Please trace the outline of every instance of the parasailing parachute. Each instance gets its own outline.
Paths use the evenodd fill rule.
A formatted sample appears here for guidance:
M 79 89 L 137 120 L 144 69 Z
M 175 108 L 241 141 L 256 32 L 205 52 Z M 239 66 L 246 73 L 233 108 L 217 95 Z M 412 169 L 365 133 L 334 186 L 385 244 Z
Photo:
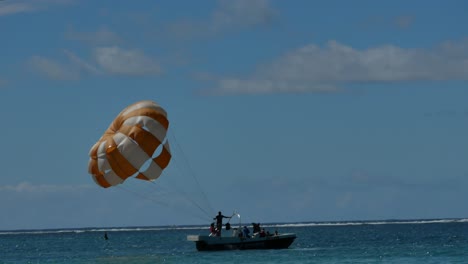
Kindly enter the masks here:
M 88 166 L 88 170 L 97 184 L 102 187 L 106 188 L 123 183 L 126 179 L 132 176 L 137 179 L 150 181 L 157 179 L 168 165 L 171 159 L 171 153 L 166 135 L 169 124 L 166 111 L 159 105 L 152 101 L 140 101 L 129 106 L 122 111 L 113 121 L 109 127 L 98 141 L 91 149 L 89 153 L 90 158 Z

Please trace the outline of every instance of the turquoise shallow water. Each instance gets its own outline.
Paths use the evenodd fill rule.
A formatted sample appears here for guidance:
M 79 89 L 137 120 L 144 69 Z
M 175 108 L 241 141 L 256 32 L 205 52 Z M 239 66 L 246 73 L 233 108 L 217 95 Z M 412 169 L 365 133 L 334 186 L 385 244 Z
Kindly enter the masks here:
M 158 227 L 61 230 L 7 231 L 0 232 L 0 263 L 468 263 L 468 219 L 457 219 L 453 220 L 436 220 L 369 222 L 276 224 L 264 225 L 271 232 L 277 229 L 280 233 L 293 232 L 299 236 L 288 250 L 260 250 L 209 252 L 197 252 L 193 242 L 185 241 L 188 234 L 207 234 L 207 227 Z M 109 240 L 103 240 L 104 231 L 108 232 Z

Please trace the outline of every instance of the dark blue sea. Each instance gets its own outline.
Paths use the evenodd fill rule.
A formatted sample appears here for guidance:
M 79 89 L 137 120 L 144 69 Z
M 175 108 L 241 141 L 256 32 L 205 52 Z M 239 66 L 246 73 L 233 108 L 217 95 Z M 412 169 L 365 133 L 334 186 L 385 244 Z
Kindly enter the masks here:
M 409 263 L 468 263 L 468 219 L 445 219 L 443 220 L 428 220 L 365 222 L 293 223 L 264 224 L 265 229 L 273 232 L 277 230 L 281 233 L 296 233 L 297 239 L 289 249 L 277 250 L 260 250 L 205 252 L 196 251 L 194 243 L 186 240 L 186 236 L 192 234 L 208 234 L 208 227 L 195 226 L 110 228 L 99 228 L 47 230 L 0 231 L 0 263 Z M 108 234 L 108 240 L 104 240 L 104 231 Z

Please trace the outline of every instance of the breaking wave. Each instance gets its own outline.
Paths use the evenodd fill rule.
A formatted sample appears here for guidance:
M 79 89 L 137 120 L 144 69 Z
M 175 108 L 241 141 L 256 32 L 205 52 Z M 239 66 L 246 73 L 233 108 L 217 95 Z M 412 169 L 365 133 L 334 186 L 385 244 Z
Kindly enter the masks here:
M 25 230 L 0 231 L 0 235 L 17 235 L 26 234 L 31 235 L 70 233 L 77 233 L 75 234 L 90 232 L 128 232 L 151 231 L 187 230 L 204 230 L 209 228 L 204 225 L 195 225 L 193 226 L 168 226 L 146 227 L 133 227 L 91 228 L 80 228 L 58 229 Z M 325 222 L 308 222 L 286 223 L 265 223 L 261 225 L 264 227 L 283 227 L 287 228 L 306 227 L 335 226 L 349 226 L 372 225 L 383 225 L 406 224 L 438 224 L 461 223 L 468 223 L 468 218 L 462 219 L 434 219 L 412 220 L 389 220 L 367 221 L 347 221 Z

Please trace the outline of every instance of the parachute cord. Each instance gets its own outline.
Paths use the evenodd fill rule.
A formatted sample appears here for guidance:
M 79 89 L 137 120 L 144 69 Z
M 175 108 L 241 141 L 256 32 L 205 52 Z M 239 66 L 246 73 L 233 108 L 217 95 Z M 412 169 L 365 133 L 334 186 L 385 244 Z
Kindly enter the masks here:
M 210 217 L 210 216 L 198 203 L 193 200 L 188 198 L 186 193 L 181 191 L 178 191 L 182 196 L 184 198 L 188 201 L 190 202 L 203 212 L 209 219 Z M 152 181 L 149 181 L 154 185 L 156 185 L 156 183 Z
M 184 199 L 184 200 L 189 202 L 193 205 L 200 210 L 200 212 L 205 214 L 205 215 L 209 221 L 213 218 L 212 217 L 200 203 L 200 202 L 204 202 L 196 199 L 193 199 L 189 193 L 181 188 L 177 188 L 177 186 L 173 186 L 173 188 L 171 188 L 179 197 Z M 175 169 L 174 174 L 177 174 L 184 175 L 183 171 L 182 170 L 178 165 L 179 161 L 177 159 L 173 159 L 174 164 L 172 165 Z M 155 185 L 157 185 L 164 188 L 162 183 L 161 182 L 155 183 L 157 182 L 151 182 Z M 200 188 L 198 191 L 202 192 L 201 191 Z
M 121 185 L 116 185 L 117 188 L 125 191 L 131 194 L 139 197 L 145 199 L 168 206 L 170 204 L 167 204 L 159 200 L 156 200 L 154 199 L 150 196 L 143 194 L 139 193 L 124 187 Z
M 176 139 L 175 134 L 171 131 L 173 130 L 169 130 L 169 132 L 173 138 L 176 146 L 180 152 L 184 162 L 185 162 L 188 168 L 189 172 L 189 173 L 194 179 L 197 185 L 197 186 L 201 192 L 205 201 L 211 212 L 215 212 L 212 207 L 209 201 L 198 180 L 184 152 Z
M 160 182 L 150 181 L 149 182 L 153 185 L 144 185 L 147 186 L 154 186 L 153 190 L 157 190 L 169 193 L 173 192 L 177 193 L 180 197 L 194 205 L 198 208 L 199 208 L 202 213 L 204 213 L 206 218 L 203 218 L 203 220 L 207 220 L 209 221 L 211 220 L 211 216 L 194 200 L 190 199 L 188 194 L 182 190 L 179 190 L 175 187 L 173 191 L 171 191 Z M 151 200 L 158 202 L 162 199 L 164 199 L 164 195 L 160 197 L 162 198 L 160 199 L 155 199 L 151 198 Z M 165 203 L 165 205 L 170 206 L 170 203 Z M 197 218 L 202 219 L 199 215 Z M 158 192 L 152 192 L 154 194 Z
M 191 199 L 187 192 L 181 189 L 177 188 L 174 188 L 175 192 L 177 193 L 187 201 L 188 201 L 193 204 L 210 219 L 211 219 L 211 214 L 210 214 L 198 203 L 197 203 L 195 199 Z M 181 174 L 184 174 L 180 168 L 178 167 L 180 166 L 175 165 L 176 170 Z M 178 162 L 175 160 L 173 161 L 177 164 Z M 201 191 L 203 190 L 199 189 L 200 192 L 203 192 Z
M 121 190 L 127 191 L 126 192 L 144 199 L 154 202 L 155 204 L 159 204 L 171 209 L 174 210 L 170 205 L 170 204 L 166 202 L 162 202 L 161 200 L 157 200 L 148 195 L 145 195 L 134 191 L 124 187 L 122 185 L 121 185 L 114 186 Z M 195 214 L 191 213 L 191 215 L 201 220 L 206 221 L 207 219 Z M 150 181 L 153 183 L 155 182 Z

